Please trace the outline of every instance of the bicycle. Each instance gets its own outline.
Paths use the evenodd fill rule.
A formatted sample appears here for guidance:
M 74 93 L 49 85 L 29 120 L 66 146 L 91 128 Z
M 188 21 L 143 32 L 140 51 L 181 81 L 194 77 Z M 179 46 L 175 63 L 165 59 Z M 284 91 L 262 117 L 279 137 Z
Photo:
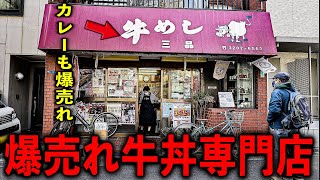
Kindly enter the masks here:
M 94 134 L 95 127 L 96 123 L 106 123 L 106 125 L 107 137 L 111 137 L 116 131 L 118 127 L 118 119 L 113 113 L 105 112 L 100 113 L 93 117 L 93 119 L 90 124 L 86 121 L 84 117 L 80 114 L 80 108 L 83 104 L 83 102 L 78 102 L 74 105 L 68 106 L 64 106 L 69 109 L 70 109 L 72 114 L 73 114 L 73 120 L 69 121 L 56 121 L 50 133 L 50 136 L 54 136 L 60 134 L 70 134 L 70 131 L 73 126 L 74 125 L 76 120 L 80 120 L 79 121 L 84 127 L 84 131 L 90 134 Z
M 217 128 L 222 126 L 222 127 L 219 131 L 220 134 L 232 135 L 236 137 L 236 141 L 238 137 L 243 131 L 241 127 L 241 124 L 243 121 L 244 112 L 235 112 L 235 110 L 228 110 L 224 112 L 220 112 L 219 114 L 224 115 L 226 119 L 221 123 L 215 126 L 207 128 L 203 122 L 202 122 L 198 125 L 194 123 L 183 123 L 179 125 L 174 129 L 174 133 L 176 137 L 180 138 L 182 135 L 186 133 L 190 135 L 191 139 L 193 139 L 196 143 L 196 148 L 194 152 L 193 153 L 195 154 L 199 152 L 200 152 L 201 148 L 200 143 L 200 137 L 209 135 L 215 132 Z M 238 158 L 238 146 L 237 141 L 235 144 L 232 149 L 232 153 L 235 158 Z

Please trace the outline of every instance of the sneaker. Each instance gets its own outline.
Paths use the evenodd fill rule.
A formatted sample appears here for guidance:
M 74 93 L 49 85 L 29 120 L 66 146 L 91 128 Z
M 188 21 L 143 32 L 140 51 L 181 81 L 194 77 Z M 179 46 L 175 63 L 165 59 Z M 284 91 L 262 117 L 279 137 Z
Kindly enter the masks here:
M 295 176 L 294 175 L 293 180 L 303 180 L 305 179 L 301 176 Z
M 285 178 L 278 176 L 272 176 L 271 175 L 270 180 L 283 180 Z

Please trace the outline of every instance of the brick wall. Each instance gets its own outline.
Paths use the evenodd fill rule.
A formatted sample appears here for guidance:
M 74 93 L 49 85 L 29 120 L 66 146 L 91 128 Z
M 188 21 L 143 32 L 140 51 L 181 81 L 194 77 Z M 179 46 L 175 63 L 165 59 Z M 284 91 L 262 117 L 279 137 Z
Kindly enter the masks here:
M 236 109 L 236 111 L 244 111 L 244 122 L 243 120 L 242 126 L 243 130 L 248 133 L 258 133 L 256 132 L 262 133 L 267 132 L 268 128 L 268 124 L 266 120 L 267 114 L 267 77 L 261 78 L 259 72 L 256 72 L 257 80 L 256 89 L 257 87 L 256 96 L 256 100 L 257 108 L 253 109 Z M 217 113 L 219 113 L 231 108 L 211 108 L 209 109 L 208 110 L 208 117 L 207 117 L 209 120 L 207 124 L 209 126 L 214 126 L 224 121 L 225 117 Z
M 53 124 L 55 100 L 54 98 L 55 82 L 54 77 L 55 75 L 48 72 L 49 71 L 55 71 L 57 67 L 56 64 L 56 56 L 48 54 L 47 53 L 45 60 L 45 72 L 44 91 L 44 100 L 43 119 L 43 135 L 47 135 L 49 134 L 51 129 L 52 129 Z

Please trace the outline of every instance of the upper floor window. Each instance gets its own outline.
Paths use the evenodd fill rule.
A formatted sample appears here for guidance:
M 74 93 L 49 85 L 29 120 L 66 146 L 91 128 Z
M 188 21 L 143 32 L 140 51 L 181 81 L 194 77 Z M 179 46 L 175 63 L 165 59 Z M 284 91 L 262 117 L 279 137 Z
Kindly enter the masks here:
M 0 15 L 8 15 L 19 16 L 23 16 L 23 10 L 24 0 L 0 0 Z

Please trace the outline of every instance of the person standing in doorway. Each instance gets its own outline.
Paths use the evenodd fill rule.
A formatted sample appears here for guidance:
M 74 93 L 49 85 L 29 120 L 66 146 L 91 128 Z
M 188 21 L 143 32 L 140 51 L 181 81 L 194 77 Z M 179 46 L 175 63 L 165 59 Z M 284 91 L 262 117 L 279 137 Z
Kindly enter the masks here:
M 155 103 L 159 100 L 157 98 L 152 92 L 151 94 L 149 86 L 145 86 L 140 94 L 139 99 L 139 128 L 140 132 L 142 132 L 146 134 L 150 134 L 152 128 L 154 131 L 156 124 L 156 110 L 153 105 Z
M 278 168 L 279 160 L 279 146 L 280 148 L 279 141 L 280 137 L 288 137 L 295 133 L 299 133 L 299 129 L 284 129 L 282 122 L 283 119 L 291 113 L 290 100 L 290 94 L 297 91 L 291 82 L 289 82 L 290 78 L 289 74 L 285 72 L 278 72 L 275 76 L 271 77 L 272 81 L 272 86 L 274 87 L 269 104 L 267 120 L 270 128 L 270 131 L 274 138 L 274 169 Z M 275 173 L 271 176 L 271 180 L 281 180 L 285 178 L 279 176 Z M 293 155 L 293 149 L 288 147 L 288 155 Z M 295 180 L 303 180 L 303 178 L 299 176 L 297 176 L 292 178 Z

